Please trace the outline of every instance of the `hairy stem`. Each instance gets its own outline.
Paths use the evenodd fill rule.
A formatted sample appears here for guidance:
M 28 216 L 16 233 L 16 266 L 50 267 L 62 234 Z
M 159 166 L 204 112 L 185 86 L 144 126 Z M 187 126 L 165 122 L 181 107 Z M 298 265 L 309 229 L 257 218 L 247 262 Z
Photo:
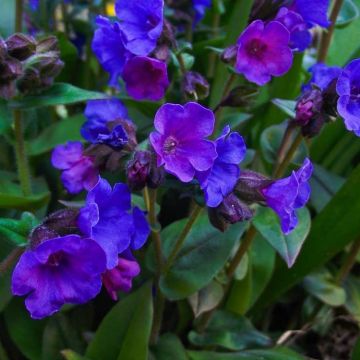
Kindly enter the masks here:
M 165 298 L 161 291 L 160 290 L 159 286 L 157 284 L 156 290 L 156 294 L 154 306 L 154 310 L 153 323 L 151 332 L 150 337 L 150 344 L 154 345 L 155 344 L 157 343 L 158 339 L 161 329 L 161 327 L 165 305 Z
M 341 267 L 336 277 L 336 283 L 340 285 L 346 278 L 355 264 L 357 259 L 356 259 L 358 254 L 360 250 L 360 238 L 354 242 L 353 243 L 346 257 L 344 262 Z
M 28 161 L 26 153 L 25 144 L 23 133 L 23 128 L 21 112 L 20 110 L 14 110 L 13 114 L 14 116 L 14 120 L 15 144 L 15 148 L 19 179 L 22 191 L 24 196 L 28 196 L 31 195 L 31 182 Z
M 22 32 L 23 14 L 23 0 L 16 0 L 16 5 L 15 24 L 15 32 Z
M 334 32 L 336 24 L 336 21 L 340 12 L 342 6 L 344 2 L 344 0 L 335 0 L 330 17 L 330 20 L 331 24 L 329 28 L 323 32 L 318 54 L 318 62 L 321 63 L 325 63 L 327 57 L 331 42 Z

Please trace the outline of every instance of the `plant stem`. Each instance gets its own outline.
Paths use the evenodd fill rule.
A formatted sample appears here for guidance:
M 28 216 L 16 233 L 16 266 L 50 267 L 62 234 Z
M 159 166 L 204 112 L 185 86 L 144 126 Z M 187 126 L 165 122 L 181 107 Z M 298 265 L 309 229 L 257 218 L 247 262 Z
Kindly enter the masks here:
M 23 14 L 23 0 L 16 0 L 16 5 L 15 24 L 15 32 L 22 32 Z
M 213 78 L 215 71 L 216 66 L 217 54 L 213 52 L 209 55 L 209 60 L 207 72 L 207 76 L 210 78 Z M 214 39 L 218 36 L 219 32 L 220 21 L 221 17 L 219 12 L 217 11 L 216 11 L 213 17 L 212 26 Z
M 180 234 L 168 258 L 165 268 L 164 272 L 166 273 L 170 268 L 172 264 L 182 247 L 193 225 L 197 219 L 203 208 L 196 204 L 188 220 L 188 221 Z
M 16 157 L 18 170 L 18 174 L 21 187 L 24 196 L 28 196 L 31 195 L 31 185 L 30 174 L 27 156 L 26 157 L 25 143 L 23 133 L 22 119 L 20 110 L 14 110 L 13 114 L 14 116 L 14 122 L 15 142 L 16 140 L 15 147 Z
M 357 256 L 360 250 L 360 237 L 358 240 L 354 241 L 349 252 L 346 257 L 344 262 L 341 267 L 336 277 L 336 284 L 340 285 L 346 278 L 350 272 L 356 261 Z
M 330 26 L 327 31 L 323 31 L 323 33 L 320 45 L 318 56 L 318 62 L 321 63 L 325 63 L 328 53 L 330 45 L 332 39 L 336 24 L 336 21 L 340 12 L 342 6 L 344 2 L 344 0 L 335 0 L 330 17 L 330 22 L 331 22 Z
M 256 228 L 252 225 L 251 224 L 244 238 L 241 242 L 240 246 L 237 252 L 231 261 L 229 266 L 227 270 L 227 275 L 229 279 L 231 279 L 244 256 L 248 250 L 257 232 Z
M 274 177 L 277 178 L 281 177 L 285 172 L 288 166 L 293 158 L 296 151 L 300 145 L 303 139 L 303 137 L 301 131 L 299 131 L 299 132 L 291 146 L 284 159 L 284 160 L 274 172 Z
M 20 247 L 16 247 L 16 248 L 12 250 L 8 256 L 0 263 L 0 274 L 4 274 L 7 270 L 11 268 L 11 267 L 15 262 L 21 255 L 24 252 L 25 248 Z
M 154 305 L 154 309 L 153 324 L 150 337 L 150 343 L 151 345 L 155 345 L 157 343 L 158 339 L 161 329 L 161 327 L 165 305 L 165 298 L 163 294 L 161 292 L 159 286 L 157 286 L 156 296 Z

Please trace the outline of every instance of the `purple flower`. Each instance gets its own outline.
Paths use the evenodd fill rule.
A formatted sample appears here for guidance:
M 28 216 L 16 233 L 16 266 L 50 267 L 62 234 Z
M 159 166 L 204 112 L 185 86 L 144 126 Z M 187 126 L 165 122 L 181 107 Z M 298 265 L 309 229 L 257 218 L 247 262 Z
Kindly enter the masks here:
M 143 57 L 137 56 L 128 61 L 125 66 L 123 73 L 123 78 L 126 84 L 127 93 L 136 100 L 141 100 L 145 99 L 157 101 L 163 98 L 169 83 L 166 63 L 158 60 L 147 57 Z
M 296 209 L 303 208 L 309 199 L 311 190 L 310 186 L 308 182 L 312 174 L 313 168 L 312 164 L 309 159 L 306 158 L 301 168 L 296 171 L 293 171 L 289 177 L 275 181 L 261 190 L 265 198 L 266 204 L 276 212 L 280 219 L 281 224 L 281 228 L 284 234 L 287 235 L 296 228 L 298 220 L 296 213 Z
M 29 4 L 32 11 L 36 11 L 39 7 L 40 0 L 29 0 Z
M 61 177 L 64 186 L 70 194 L 74 194 L 78 193 L 84 189 L 89 190 L 94 186 L 95 186 L 98 180 L 98 169 L 94 166 L 94 162 L 91 157 L 83 155 L 83 146 L 81 142 L 75 141 L 71 141 L 63 145 L 56 146 L 52 153 L 51 161 L 53 166 L 58 169 L 63 170 Z
M 357 59 L 350 62 L 341 73 L 337 81 L 336 90 L 339 97 L 337 105 L 337 109 L 340 116 L 344 119 L 346 128 L 350 131 L 354 131 L 357 136 L 360 136 L 360 59 Z
M 312 36 L 310 32 L 307 24 L 304 20 L 301 15 L 284 7 L 281 7 L 275 19 L 281 23 L 287 28 L 290 33 L 290 43 L 289 45 L 292 50 L 300 51 L 304 51 L 310 45 L 312 41 Z
M 300 14 L 306 22 L 313 26 L 318 25 L 322 27 L 328 27 L 330 24 L 327 17 L 327 13 L 329 5 L 329 0 L 294 0 L 292 4 L 291 4 L 289 8 L 294 11 Z
M 206 203 L 209 207 L 215 207 L 219 206 L 225 197 L 232 192 L 239 178 L 240 172 L 239 164 L 244 159 L 246 152 L 246 146 L 242 137 L 237 132 L 230 133 L 230 127 L 226 126 L 221 135 L 215 142 L 218 156 L 215 161 L 211 169 L 204 172 L 199 172 L 195 175 L 199 181 L 202 190 L 204 190 Z
M 78 225 L 83 234 L 93 239 L 102 247 L 106 254 L 107 260 L 107 269 L 112 269 L 118 264 L 118 254 L 129 248 L 136 250 L 143 246 L 150 232 L 149 226 L 143 212 L 139 209 L 135 207 L 131 214 L 131 197 L 129 189 L 125 184 L 117 183 L 112 190 L 109 183 L 105 180 L 100 178 L 99 182 L 88 194 L 86 200 L 86 205 L 80 210 L 80 214 L 78 220 Z
M 121 125 L 117 125 L 111 131 L 109 124 L 116 120 L 128 118 L 128 113 L 124 104 L 119 99 L 113 98 L 112 99 L 100 100 L 92 100 L 87 102 L 86 108 L 84 113 L 87 120 L 81 128 L 81 134 L 83 138 L 93 144 L 100 143 L 104 143 L 115 148 L 122 148 L 128 141 L 128 136 L 127 134 Z
M 205 15 L 206 10 L 211 7 L 212 3 L 211 5 L 212 1 L 210 0 L 192 0 L 193 6 L 193 8 L 195 12 L 195 24 L 196 24 L 202 20 Z
M 212 111 L 194 102 L 190 102 L 183 106 L 175 104 L 165 104 L 156 112 L 154 124 L 157 131 L 150 133 L 150 141 L 157 155 L 157 165 L 160 166 L 164 165 L 166 171 L 176 176 L 183 182 L 188 182 L 193 179 L 196 171 L 205 171 L 211 168 L 217 155 L 214 143 L 204 138 L 212 134 L 215 122 L 215 118 Z
M 312 84 L 317 85 L 315 86 L 324 91 L 328 86 L 334 79 L 338 78 L 342 70 L 340 67 L 334 66 L 329 66 L 319 63 L 314 65 L 308 70 L 312 75 L 312 76 L 308 84 L 304 85 L 302 88 L 302 92 L 312 89 Z
M 123 34 L 123 41 L 125 48 L 135 55 L 146 56 L 155 49 L 158 40 L 162 32 L 163 26 L 163 14 L 164 0 L 138 0 L 134 1 L 122 0 L 116 0 L 116 14 L 120 21 L 119 26 Z
M 105 272 L 102 280 L 105 287 L 111 298 L 115 301 L 118 300 L 117 291 L 128 292 L 132 289 L 132 282 L 133 278 L 140 274 L 140 267 L 136 260 L 132 258 L 127 258 L 119 255 L 117 265 L 112 269 Z
M 94 37 L 92 43 L 92 49 L 105 71 L 107 71 L 110 75 L 109 83 L 111 86 L 118 87 L 118 79 L 121 75 L 124 67 L 127 60 L 133 56 L 125 47 L 123 43 L 123 35 L 118 22 L 113 23 L 107 18 L 103 16 L 98 16 L 96 19 L 96 23 L 98 27 L 94 34 Z
M 280 76 L 286 73 L 291 67 L 293 59 L 293 55 L 289 46 L 290 34 L 288 30 L 283 25 L 277 21 L 272 21 L 265 25 L 262 20 L 256 20 L 249 25 L 240 36 L 237 42 L 238 46 L 237 57 L 235 67 L 236 71 L 242 74 L 250 81 L 260 85 L 264 85 L 270 81 L 272 76 Z
M 49 316 L 58 311 L 65 303 L 78 304 L 84 303 L 95 297 L 100 291 L 102 284 L 101 275 L 106 269 L 106 260 L 104 252 L 96 242 L 90 239 L 83 239 L 75 234 L 57 238 L 45 241 L 32 250 L 27 250 L 21 257 L 13 272 L 12 281 L 12 291 L 15 296 L 26 296 L 25 304 L 33 319 L 39 319 Z

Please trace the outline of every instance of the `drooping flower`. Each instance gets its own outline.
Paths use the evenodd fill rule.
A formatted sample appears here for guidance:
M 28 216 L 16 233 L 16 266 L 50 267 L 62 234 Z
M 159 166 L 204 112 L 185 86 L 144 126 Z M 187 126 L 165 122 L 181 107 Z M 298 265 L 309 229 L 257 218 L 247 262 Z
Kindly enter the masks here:
M 98 170 L 95 166 L 92 158 L 83 154 L 83 146 L 81 142 L 75 141 L 71 141 L 63 145 L 56 146 L 52 153 L 51 161 L 53 166 L 58 169 L 63 170 L 61 177 L 64 186 L 70 194 L 74 194 L 78 193 L 84 189 L 89 190 L 97 183 L 99 174 Z
M 313 84 L 314 85 L 321 90 L 325 90 L 328 86 L 334 79 L 338 78 L 342 70 L 340 67 L 334 66 L 328 66 L 322 63 L 317 63 L 307 70 L 312 74 L 311 78 L 307 84 L 302 87 L 303 92 L 306 91 L 311 90 Z
M 166 63 L 158 60 L 147 57 L 137 56 L 128 61 L 124 67 L 123 76 L 128 94 L 136 100 L 141 100 L 145 99 L 157 101 L 163 98 L 169 83 Z
M 309 27 L 300 14 L 290 10 L 286 7 L 282 7 L 279 11 L 275 19 L 275 20 L 280 22 L 287 28 L 290 33 L 290 41 L 289 45 L 292 50 L 300 51 L 304 51 L 310 45 L 312 41 L 312 36 L 309 30 Z
M 131 213 L 131 197 L 129 189 L 125 184 L 117 183 L 112 190 L 110 184 L 104 179 L 100 178 L 99 182 L 88 194 L 86 200 L 86 204 L 80 211 L 78 221 L 78 225 L 83 234 L 93 239 L 102 247 L 106 254 L 107 260 L 107 269 L 112 269 L 117 265 L 118 259 L 118 255 L 129 248 L 136 250 L 143 246 L 148 236 L 150 229 L 144 214 L 140 209 L 135 207 Z
M 196 171 L 205 171 L 211 168 L 217 155 L 214 143 L 205 138 L 213 133 L 215 118 L 212 111 L 194 102 L 189 102 L 183 106 L 176 104 L 163 104 L 156 114 L 154 123 L 156 131 L 150 134 L 150 141 L 157 155 L 157 165 L 160 166 L 164 165 L 166 171 L 176 176 L 183 182 L 188 182 L 193 179 Z
M 119 99 L 113 98 L 112 99 L 98 100 L 92 100 L 87 102 L 86 108 L 84 113 L 87 120 L 83 125 L 81 129 L 81 134 L 83 138 L 93 144 L 104 143 L 117 148 L 122 148 L 128 142 L 128 135 L 124 129 L 120 124 L 116 124 L 111 130 L 111 123 L 121 119 L 128 119 L 128 113 L 124 104 Z
M 285 235 L 286 235 L 293 231 L 297 225 L 298 221 L 296 213 L 297 209 L 304 207 L 309 199 L 311 190 L 310 186 L 308 182 L 312 174 L 313 168 L 311 161 L 307 158 L 299 170 L 293 172 L 289 177 L 272 182 L 269 186 L 264 187 L 261 191 L 264 196 L 266 204 L 279 216 L 282 230 Z
M 135 55 L 146 56 L 155 49 L 157 41 L 161 34 L 163 27 L 163 14 L 164 0 L 138 0 L 134 1 L 122 0 L 117 0 L 115 8 L 117 17 L 120 21 L 119 26 L 123 35 L 123 42 L 126 49 Z
M 206 10 L 211 7 L 212 0 L 192 0 L 193 6 L 195 13 L 195 24 L 196 24 L 202 20 L 205 15 Z
M 126 256 L 122 255 L 118 257 L 118 262 L 116 266 L 112 269 L 105 272 L 102 279 L 104 285 L 108 293 L 115 302 L 118 298 L 117 292 L 121 291 L 124 292 L 129 292 L 132 287 L 132 282 L 133 278 L 140 274 L 140 267 L 136 260 L 131 256 Z
M 242 74 L 250 81 L 260 85 L 264 85 L 270 81 L 272 76 L 280 76 L 285 74 L 291 67 L 293 60 L 293 55 L 289 46 L 290 34 L 288 30 L 279 21 L 272 21 L 266 24 L 260 20 L 256 20 L 249 25 L 240 36 L 237 42 L 238 46 L 235 68 L 237 72 Z
M 336 90 L 339 97 L 337 104 L 337 111 L 344 120 L 346 128 L 350 131 L 352 131 L 358 136 L 360 136 L 360 59 L 355 59 L 348 64 L 341 73 L 337 81 Z
M 199 181 L 201 187 L 204 191 L 207 206 L 212 207 L 218 207 L 225 197 L 232 192 L 238 180 L 240 173 L 239 163 L 244 159 L 246 152 L 246 146 L 242 137 L 237 132 L 230 133 L 230 127 L 226 126 L 221 135 L 215 142 L 218 156 L 215 161 L 211 169 L 204 172 L 197 172 L 196 176 Z
M 123 36 L 119 22 L 111 22 L 111 20 L 103 16 L 98 16 L 96 19 L 96 23 L 98 27 L 94 34 L 94 37 L 92 43 L 92 49 L 105 71 L 107 71 L 110 75 L 109 85 L 116 87 L 119 87 L 118 80 L 121 75 L 126 62 L 133 56 L 125 47 L 123 43 Z
M 288 7 L 292 10 L 300 14 L 306 22 L 313 26 L 318 25 L 322 27 L 328 27 L 330 24 L 327 17 L 327 14 L 329 6 L 329 0 L 294 0 L 292 4 Z
M 106 269 L 106 260 L 104 251 L 96 242 L 90 239 L 84 239 L 77 235 L 67 235 L 67 236 L 50 239 L 45 241 L 32 250 L 27 250 L 21 257 L 15 268 L 12 278 L 12 291 L 15 296 L 26 296 L 25 304 L 33 319 L 40 319 L 59 311 L 64 304 L 80 304 L 85 303 L 95 297 L 100 291 L 102 284 L 101 275 Z

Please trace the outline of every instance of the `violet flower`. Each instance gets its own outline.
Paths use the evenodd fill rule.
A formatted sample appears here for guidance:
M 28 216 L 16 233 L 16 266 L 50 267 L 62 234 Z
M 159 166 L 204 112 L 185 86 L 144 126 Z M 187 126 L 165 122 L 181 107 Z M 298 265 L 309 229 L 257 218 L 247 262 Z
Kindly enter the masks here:
M 145 100 L 143 99 L 157 101 L 163 98 L 169 85 L 166 63 L 158 60 L 147 57 L 143 57 L 137 56 L 128 61 L 126 64 L 122 75 L 125 82 L 127 91 L 130 96 L 137 100 Z
M 220 205 L 224 198 L 232 192 L 238 180 L 240 173 L 239 163 L 244 159 L 246 152 L 246 146 L 242 137 L 237 132 L 230 133 L 230 127 L 226 126 L 221 135 L 215 142 L 218 156 L 215 161 L 211 169 L 204 172 L 197 172 L 196 176 L 200 184 L 202 190 L 204 190 L 206 203 L 208 207 L 216 207 Z
M 128 119 L 128 112 L 124 104 L 119 99 L 113 98 L 112 99 L 98 100 L 92 100 L 87 102 L 86 108 L 84 113 L 87 120 L 83 125 L 81 129 L 81 134 L 83 138 L 93 144 L 104 143 L 115 148 L 120 149 L 125 146 L 128 141 L 128 135 L 121 125 L 117 125 L 112 129 L 110 129 L 110 123 L 116 120 Z
M 296 213 L 296 210 L 305 206 L 309 199 L 311 190 L 310 186 L 308 182 L 312 174 L 313 168 L 311 161 L 306 158 L 301 168 L 296 171 L 293 171 L 289 177 L 275 181 L 261 190 L 262 194 L 264 195 L 267 206 L 273 209 L 280 219 L 282 232 L 287 235 L 294 230 L 297 225 L 298 221 Z
M 217 155 L 214 143 L 205 138 L 213 133 L 215 118 L 212 111 L 194 102 L 189 102 L 183 106 L 175 104 L 165 104 L 156 112 L 154 124 L 156 131 L 150 134 L 150 141 L 157 155 L 157 164 L 159 167 L 164 165 L 166 171 L 176 176 L 183 182 L 190 182 L 194 177 L 196 171 L 205 171 L 211 168 Z
M 338 78 L 342 70 L 340 67 L 334 66 L 328 66 L 322 63 L 317 63 L 307 70 L 312 74 L 311 78 L 307 84 L 302 87 L 302 91 L 304 92 L 312 89 L 312 85 L 314 85 L 321 90 L 325 90 L 328 86 L 334 79 Z
M 92 187 L 96 185 L 99 175 L 98 169 L 95 167 L 93 159 L 91 157 L 83 155 L 83 146 L 81 142 L 75 141 L 71 141 L 63 145 L 59 145 L 55 147 L 52 153 L 51 161 L 53 166 L 58 169 L 63 170 L 61 177 L 62 183 L 69 193 L 74 194 L 81 192 L 83 189 L 88 190 L 92 189 Z
M 341 73 L 337 81 L 336 90 L 339 97 L 337 104 L 337 111 L 344 120 L 347 130 L 352 131 L 358 136 L 360 136 L 360 59 L 355 59 L 348 64 Z
M 49 316 L 58 311 L 65 303 L 76 304 L 83 304 L 95 297 L 100 292 L 102 284 L 101 275 L 106 269 L 106 259 L 104 251 L 96 242 L 90 239 L 83 239 L 75 234 L 47 240 L 32 250 L 27 250 L 21 257 L 12 275 L 12 294 L 19 296 L 26 296 L 25 304 L 33 319 L 39 319 Z
M 289 7 L 289 9 L 296 12 L 300 14 L 306 22 L 313 26 L 318 25 L 322 27 L 328 27 L 330 24 L 327 17 L 327 14 L 329 6 L 329 0 L 294 0 L 292 4 Z
M 119 183 L 115 184 L 113 190 L 105 179 L 100 178 L 99 182 L 88 194 L 86 200 L 86 204 L 80 211 L 78 219 L 78 225 L 83 234 L 93 239 L 102 247 L 106 254 L 107 260 L 107 269 L 112 269 L 118 264 L 118 254 L 129 248 L 136 250 L 142 247 L 149 235 L 150 229 L 144 214 L 141 210 L 135 207 L 132 212 L 128 212 L 131 210 L 131 197 L 129 189 L 125 184 Z
M 211 7 L 212 3 L 212 0 L 192 0 L 193 8 L 195 12 L 195 24 L 196 24 L 201 21 L 204 17 L 207 9 Z
M 237 72 L 244 75 L 246 79 L 259 85 L 264 85 L 270 81 L 272 76 L 279 76 L 283 75 L 291 68 L 293 60 L 293 55 L 289 46 L 290 34 L 288 30 L 278 21 L 272 21 L 266 24 L 260 20 L 256 20 L 249 25 L 240 36 L 237 42 L 238 46 L 235 68 Z
M 119 28 L 122 32 L 124 45 L 126 49 L 135 55 L 146 56 L 155 49 L 158 40 L 162 32 L 163 26 L 163 14 L 164 0 L 138 0 L 134 1 L 124 0 L 117 0 L 115 7 L 117 17 L 120 21 Z

